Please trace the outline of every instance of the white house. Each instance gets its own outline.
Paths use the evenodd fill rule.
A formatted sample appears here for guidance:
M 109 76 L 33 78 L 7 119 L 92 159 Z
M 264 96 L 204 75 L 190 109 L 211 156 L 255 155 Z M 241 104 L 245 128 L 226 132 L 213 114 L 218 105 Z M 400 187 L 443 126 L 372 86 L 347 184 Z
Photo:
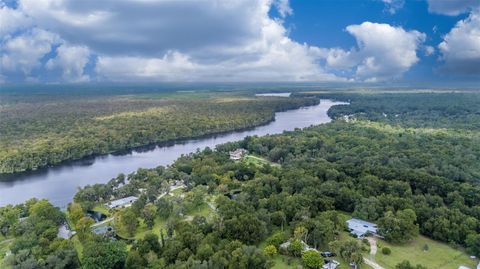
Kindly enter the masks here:
M 131 206 L 131 204 L 137 200 L 138 200 L 138 198 L 134 196 L 131 196 L 123 198 L 115 200 L 113 200 L 105 205 L 111 209 L 112 209 L 124 207 Z
M 351 234 L 355 234 L 359 238 L 363 237 L 368 234 L 377 235 L 377 225 L 366 221 L 354 218 L 351 219 L 347 221 L 348 229 L 349 229 Z
M 249 152 L 246 149 L 240 148 L 233 151 L 232 151 L 229 153 L 231 161 L 232 160 L 239 160 L 245 156 Z

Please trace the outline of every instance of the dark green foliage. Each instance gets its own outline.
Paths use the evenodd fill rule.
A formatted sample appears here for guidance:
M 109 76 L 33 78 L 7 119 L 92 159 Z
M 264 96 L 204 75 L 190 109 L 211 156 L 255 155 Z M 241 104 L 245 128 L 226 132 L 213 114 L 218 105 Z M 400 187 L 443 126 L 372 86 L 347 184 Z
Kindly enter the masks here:
M 82 265 L 84 269 L 119 269 L 124 268 L 124 263 L 127 258 L 127 254 L 126 247 L 125 243 L 121 241 L 112 241 L 99 240 L 87 242 L 84 246 Z
M 391 249 L 387 247 L 383 247 L 382 250 L 382 254 L 386 255 L 390 255 L 391 253 Z
M 108 153 L 165 141 L 188 138 L 256 126 L 273 120 L 274 112 L 318 103 L 317 99 L 305 98 L 247 98 L 230 94 L 216 97 L 184 99 L 146 99 L 121 96 L 98 96 L 94 95 L 79 99 L 58 99 L 54 96 L 50 99 L 33 100 L 25 96 L 23 100 L 13 106 L 4 106 L 0 113 L 0 173 L 10 173 L 33 169 L 91 155 Z
M 428 268 L 422 265 L 416 264 L 418 265 L 413 265 L 408 261 L 405 260 L 398 264 L 397 264 L 395 268 L 398 269 L 428 269 Z

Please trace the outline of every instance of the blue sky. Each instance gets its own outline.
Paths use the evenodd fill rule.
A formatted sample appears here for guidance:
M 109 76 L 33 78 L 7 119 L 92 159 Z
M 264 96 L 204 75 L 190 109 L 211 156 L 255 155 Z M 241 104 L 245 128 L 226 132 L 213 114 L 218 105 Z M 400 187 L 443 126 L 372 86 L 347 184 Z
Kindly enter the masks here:
M 194 82 L 296 82 L 373 83 L 461 82 L 480 82 L 480 0 L 205 0 L 174 1 L 170 0 L 83 0 L 0 0 L 0 81 L 5 83 L 44 82 Z

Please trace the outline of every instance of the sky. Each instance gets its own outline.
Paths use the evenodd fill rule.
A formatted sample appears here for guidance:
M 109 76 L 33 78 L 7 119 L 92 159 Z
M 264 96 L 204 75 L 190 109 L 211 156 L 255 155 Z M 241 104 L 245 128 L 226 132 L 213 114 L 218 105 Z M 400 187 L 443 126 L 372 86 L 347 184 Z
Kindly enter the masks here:
M 0 83 L 80 83 L 103 82 L 306 82 L 363 83 L 472 82 L 480 82 L 480 0 L 100 0 L 0 0 Z

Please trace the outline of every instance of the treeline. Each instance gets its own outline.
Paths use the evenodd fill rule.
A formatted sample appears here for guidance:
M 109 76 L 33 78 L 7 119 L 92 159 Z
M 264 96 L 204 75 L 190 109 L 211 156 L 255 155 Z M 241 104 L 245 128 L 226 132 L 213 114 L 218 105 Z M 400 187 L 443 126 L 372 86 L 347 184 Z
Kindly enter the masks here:
M 434 92 L 430 93 L 420 92 L 416 92 L 412 90 L 411 92 L 397 93 L 383 93 L 333 92 L 318 94 L 296 94 L 296 96 L 315 96 L 325 98 L 331 98 L 344 101 L 348 101 L 351 104 L 347 105 L 333 106 L 328 113 L 332 118 L 339 118 L 345 116 L 353 116 L 358 119 L 378 121 L 406 127 L 425 128 L 452 128 L 466 130 L 473 130 L 480 131 L 480 94 L 473 92 Z
M 177 139 L 181 139 L 251 127 L 263 124 L 274 119 L 274 112 L 301 107 L 318 103 L 318 99 L 312 98 L 249 98 L 232 96 L 228 98 L 214 98 L 186 100 L 144 100 L 114 99 L 106 101 L 91 100 L 71 101 L 59 104 L 55 103 L 32 103 L 9 107 L 1 111 L 0 132 L 0 173 L 12 173 L 57 164 L 63 161 L 77 159 L 91 155 L 108 153 L 140 146 Z

